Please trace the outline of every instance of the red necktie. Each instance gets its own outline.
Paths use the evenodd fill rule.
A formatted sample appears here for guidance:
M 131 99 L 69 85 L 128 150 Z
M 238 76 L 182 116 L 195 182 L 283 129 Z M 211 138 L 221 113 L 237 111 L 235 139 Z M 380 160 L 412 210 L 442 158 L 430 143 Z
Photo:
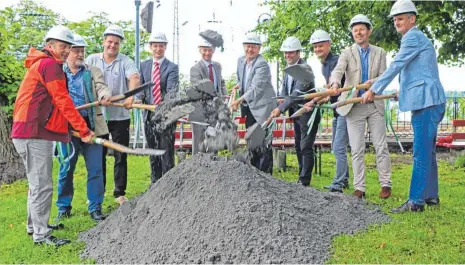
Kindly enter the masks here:
M 210 64 L 208 65 L 209 71 L 209 77 L 212 83 L 214 83 L 214 78 L 213 73 L 212 64 Z
M 161 96 L 160 77 L 160 69 L 159 64 L 158 62 L 154 62 L 153 68 L 152 79 L 154 84 L 153 91 L 153 101 L 155 105 L 157 105 L 161 103 Z

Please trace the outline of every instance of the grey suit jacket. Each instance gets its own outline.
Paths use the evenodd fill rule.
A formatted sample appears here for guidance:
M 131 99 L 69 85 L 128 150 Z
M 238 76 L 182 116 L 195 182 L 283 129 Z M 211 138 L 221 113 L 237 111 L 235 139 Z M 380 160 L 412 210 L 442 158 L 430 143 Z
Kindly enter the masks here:
M 247 80 L 244 80 L 244 71 L 246 64 L 246 59 L 244 55 L 238 59 L 237 70 L 237 76 L 239 84 L 241 84 L 240 89 L 240 94 L 249 107 L 252 114 L 257 122 L 261 124 L 268 118 L 272 110 L 277 107 L 277 101 L 271 98 L 276 96 L 276 95 L 271 82 L 271 75 L 270 68 L 264 57 L 262 55 L 258 55 L 256 59 L 252 62 L 253 64 L 249 74 Z M 241 85 L 245 82 L 245 88 Z
M 177 86 L 179 81 L 179 69 L 177 65 L 165 58 L 160 66 L 160 83 L 162 98 L 162 102 L 168 93 L 176 93 Z M 152 76 L 153 58 L 146 60 L 141 63 L 141 83 L 143 84 L 152 81 Z M 147 89 L 137 95 L 136 98 L 141 100 L 145 104 L 154 104 L 153 100 L 153 86 L 151 89 Z M 148 112 L 144 110 L 144 120 L 146 120 Z
M 191 67 L 190 72 L 190 81 L 192 85 L 203 79 L 209 79 L 209 74 L 207 69 L 204 64 L 203 60 L 198 61 L 195 65 Z M 212 61 L 212 63 L 216 73 L 216 79 L 219 87 L 215 87 L 219 95 L 223 95 L 222 96 L 227 94 L 224 81 L 223 82 L 222 75 L 222 69 L 221 64 L 217 63 L 219 62 Z
M 352 46 L 343 50 L 340 56 L 337 64 L 331 74 L 330 80 L 330 84 L 335 83 L 335 82 L 340 84 L 342 78 L 345 73 L 345 84 L 341 84 L 345 87 L 350 86 L 354 86 L 360 84 L 362 80 L 362 71 L 360 56 L 357 46 L 357 44 L 353 44 Z M 386 69 L 386 52 L 381 48 L 373 45 L 369 45 L 370 50 L 369 61 L 369 76 L 368 78 L 374 82 L 381 76 Z M 350 111 L 353 105 L 352 103 L 348 105 L 344 106 L 337 109 L 338 113 L 343 116 L 347 115 Z M 373 102 L 380 114 L 384 116 L 384 100 L 377 100 Z M 345 100 L 350 92 L 349 91 L 341 93 L 339 100 Z M 353 92 L 357 95 L 358 91 Z

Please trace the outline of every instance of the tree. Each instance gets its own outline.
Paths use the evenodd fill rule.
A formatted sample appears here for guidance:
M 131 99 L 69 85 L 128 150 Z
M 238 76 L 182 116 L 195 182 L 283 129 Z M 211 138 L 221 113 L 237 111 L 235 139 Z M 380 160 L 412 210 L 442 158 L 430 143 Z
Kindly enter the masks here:
M 307 55 L 311 53 L 311 46 L 309 39 L 312 33 L 317 29 L 323 29 L 329 32 L 332 37 L 333 44 L 332 49 L 336 52 L 352 44 L 348 25 L 351 18 L 357 14 L 366 14 L 374 25 L 370 42 L 382 47 L 389 52 L 399 49 L 401 36 L 395 30 L 392 21 L 388 16 L 392 5 L 392 1 L 267 1 L 274 15 L 270 19 L 258 25 L 256 31 L 266 34 L 268 38 L 264 45 L 268 48 L 264 53 L 267 58 L 272 59 L 282 58 L 279 48 L 283 40 L 289 36 L 295 36 L 300 39 Z M 416 6 L 419 12 L 417 19 L 418 26 L 433 42 L 438 51 L 438 63 L 450 65 L 462 65 L 465 61 L 465 31 L 460 29 L 465 28 L 465 2 L 459 1 L 416 1 Z

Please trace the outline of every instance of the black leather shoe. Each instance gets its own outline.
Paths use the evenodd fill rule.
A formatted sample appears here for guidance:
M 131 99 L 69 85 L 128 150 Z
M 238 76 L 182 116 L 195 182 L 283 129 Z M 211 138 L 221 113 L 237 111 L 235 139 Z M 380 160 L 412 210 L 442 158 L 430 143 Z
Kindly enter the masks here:
M 343 189 L 348 189 L 349 187 L 349 183 L 343 183 Z
M 49 224 L 46 226 L 50 229 L 55 230 L 61 230 L 65 228 L 64 224 L 60 223 L 58 224 Z M 33 232 L 27 232 L 28 235 L 31 236 L 33 235 Z
M 56 218 L 55 217 L 55 222 L 57 222 L 61 219 L 66 218 L 70 218 L 71 216 L 71 211 L 66 211 L 62 212 L 58 212 L 58 214 Z
M 303 180 L 298 180 L 297 184 L 301 185 L 306 187 L 310 185 L 309 184 L 308 182 L 307 184 L 302 181 Z
M 95 221 L 101 221 L 105 220 L 107 216 L 103 214 L 102 214 L 101 210 L 97 210 L 90 213 L 91 220 L 92 218 Z
M 45 244 L 46 245 L 56 246 L 57 247 L 70 243 L 72 241 L 65 239 L 59 239 L 53 236 L 48 236 L 48 237 L 43 240 L 44 241 L 34 242 L 35 245 L 41 245 Z
M 412 202 L 408 201 L 405 202 L 405 203 L 398 207 L 390 210 L 390 213 L 396 213 L 413 212 L 423 212 L 424 210 L 424 205 L 418 205 Z
M 438 206 L 440 203 L 440 199 L 438 198 L 428 198 L 430 199 L 425 199 L 425 203 L 429 206 Z
M 332 188 L 330 188 L 329 191 L 330 192 L 343 193 L 343 191 L 341 190 L 336 189 Z

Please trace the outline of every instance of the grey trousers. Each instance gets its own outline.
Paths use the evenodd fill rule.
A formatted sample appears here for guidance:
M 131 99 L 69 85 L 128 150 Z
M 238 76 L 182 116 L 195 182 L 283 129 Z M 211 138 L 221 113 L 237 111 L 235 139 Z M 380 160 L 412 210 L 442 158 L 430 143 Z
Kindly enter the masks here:
M 28 215 L 27 220 L 27 232 L 33 232 L 33 241 L 38 242 L 42 241 L 47 237 L 51 235 L 52 230 L 47 227 L 51 211 L 53 186 L 52 181 L 52 167 L 53 163 L 52 158 L 53 141 L 38 139 L 13 139 L 14 146 L 21 157 L 25 166 L 27 175 L 29 189 L 28 193 L 27 210 Z
M 347 115 L 346 117 L 347 127 L 351 149 L 354 178 L 354 188 L 364 192 L 366 189 L 365 180 L 366 176 L 365 171 L 365 132 L 367 123 L 371 133 L 371 137 L 376 153 L 376 164 L 378 172 L 378 176 L 381 187 L 391 187 L 391 162 L 386 137 L 386 128 L 384 115 L 380 113 L 373 103 L 369 103 L 367 104 L 355 104 Z

